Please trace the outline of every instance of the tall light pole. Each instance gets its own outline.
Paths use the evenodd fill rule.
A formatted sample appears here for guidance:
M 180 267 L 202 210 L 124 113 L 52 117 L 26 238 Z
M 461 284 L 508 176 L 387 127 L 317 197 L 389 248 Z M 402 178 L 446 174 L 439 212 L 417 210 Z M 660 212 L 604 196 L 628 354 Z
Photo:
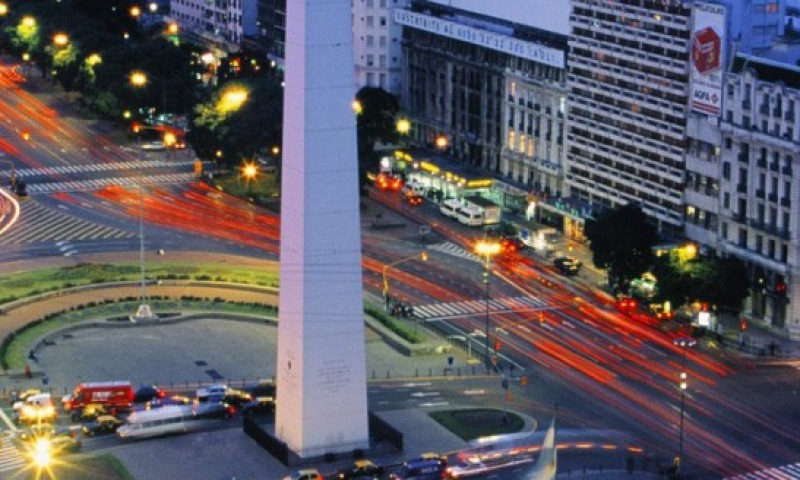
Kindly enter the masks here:
M 500 243 L 486 240 L 481 240 L 476 243 L 475 252 L 479 255 L 485 258 L 483 278 L 485 285 L 486 314 L 485 319 L 485 366 L 488 372 L 491 370 L 490 346 L 490 340 L 489 336 L 490 328 L 490 274 L 491 258 L 501 252 L 501 247 Z
M 676 339 L 673 341 L 674 345 L 681 348 L 683 357 L 679 385 L 681 397 L 680 400 L 680 412 L 679 435 L 679 452 L 675 462 L 676 472 L 680 470 L 683 457 L 684 431 L 684 416 L 685 394 L 688 385 L 687 381 L 686 364 L 686 352 L 687 348 L 693 347 L 697 344 L 696 339 L 688 337 L 682 337 Z
M 384 302 L 385 310 L 388 310 L 388 298 L 389 286 L 387 274 L 389 268 L 413 259 L 419 259 L 424 262 L 427 261 L 428 257 L 427 251 L 422 251 L 421 253 L 409 256 L 396 261 L 385 265 L 382 272 L 383 298 Z
M 138 187 L 139 191 L 138 208 L 139 223 L 140 257 L 141 287 L 140 304 L 134 316 L 129 318 L 133 321 L 151 320 L 159 318 L 152 311 L 147 301 L 146 292 L 144 227 L 143 216 L 143 187 L 144 179 L 140 168 Z M 133 87 L 138 88 L 145 86 L 147 82 L 147 78 L 145 74 L 141 72 L 133 72 L 130 77 L 130 82 Z M 141 136 L 141 126 L 137 132 L 138 145 L 140 152 L 142 151 Z

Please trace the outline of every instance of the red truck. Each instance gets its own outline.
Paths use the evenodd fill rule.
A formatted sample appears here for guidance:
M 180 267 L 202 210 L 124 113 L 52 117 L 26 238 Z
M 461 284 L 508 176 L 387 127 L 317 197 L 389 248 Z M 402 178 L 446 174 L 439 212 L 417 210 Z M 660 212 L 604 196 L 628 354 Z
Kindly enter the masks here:
M 125 410 L 130 409 L 134 399 L 135 394 L 134 389 L 130 382 L 126 381 L 114 381 L 110 382 L 85 382 L 77 385 L 72 394 L 63 399 L 63 406 L 66 411 L 78 411 L 90 404 L 97 404 L 121 410 Z

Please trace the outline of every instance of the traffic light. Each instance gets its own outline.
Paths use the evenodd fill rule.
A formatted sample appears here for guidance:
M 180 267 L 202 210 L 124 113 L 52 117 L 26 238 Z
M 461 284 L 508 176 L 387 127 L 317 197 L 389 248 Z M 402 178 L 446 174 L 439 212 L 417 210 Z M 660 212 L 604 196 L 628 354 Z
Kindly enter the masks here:
M 501 344 L 500 340 L 495 340 L 494 345 L 494 350 L 496 351 L 500 351 L 501 348 Z
M 743 318 L 740 322 L 740 331 L 742 331 L 743 332 L 747 330 L 747 321 L 744 319 Z
M 528 383 L 528 377 L 526 376 L 521 376 L 520 379 L 520 383 L 522 386 L 526 386 Z

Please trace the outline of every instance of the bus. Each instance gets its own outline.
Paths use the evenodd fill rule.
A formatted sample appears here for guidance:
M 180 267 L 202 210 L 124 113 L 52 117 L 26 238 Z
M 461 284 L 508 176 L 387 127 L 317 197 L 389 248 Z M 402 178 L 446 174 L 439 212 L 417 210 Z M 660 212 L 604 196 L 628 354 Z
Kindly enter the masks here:
M 150 437 L 187 432 L 191 427 L 190 423 L 197 419 L 193 405 L 171 405 L 149 410 L 135 411 L 127 418 L 126 423 L 117 429 L 117 434 L 121 439 Z

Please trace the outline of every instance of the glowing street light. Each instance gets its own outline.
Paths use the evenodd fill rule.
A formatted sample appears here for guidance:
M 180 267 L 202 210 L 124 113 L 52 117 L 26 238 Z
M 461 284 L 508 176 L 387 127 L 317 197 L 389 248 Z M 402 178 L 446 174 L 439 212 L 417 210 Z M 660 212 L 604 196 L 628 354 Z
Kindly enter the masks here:
M 36 21 L 33 17 L 27 16 L 22 19 L 21 23 L 24 27 L 31 28 L 36 26 Z
M 217 104 L 218 110 L 222 113 L 228 113 L 239 109 L 244 103 L 248 99 L 249 93 L 246 89 L 238 86 L 235 86 L 228 89 L 221 95 Z
M 53 37 L 53 44 L 59 47 L 63 47 L 66 46 L 69 42 L 69 37 L 64 33 L 56 33 Z
M 411 126 L 411 122 L 407 119 L 402 118 L 404 119 L 399 119 L 396 124 L 396 131 L 402 135 L 406 135 L 410 132 Z
M 0 3 L 0 16 L 5 16 L 8 12 L 8 8 L 7 4 L 3 3 Z
M 135 5 L 131 7 L 129 12 L 132 17 L 138 18 L 141 14 L 141 8 L 138 6 Z
M 475 246 L 475 253 L 485 258 L 483 278 L 486 288 L 485 294 L 486 306 L 485 329 L 485 366 L 488 372 L 490 369 L 490 341 L 489 337 L 490 325 L 490 272 L 491 258 L 501 252 L 502 248 L 501 244 L 497 242 L 485 240 L 479 240 Z
M 383 285 L 383 296 L 385 308 L 388 312 L 389 286 L 387 274 L 389 268 L 411 260 L 418 259 L 424 262 L 428 261 L 428 256 L 427 251 L 423 251 L 418 254 L 412 255 L 401 259 L 391 263 L 385 265 L 383 269 L 382 275 Z
M 158 9 L 158 4 L 154 2 L 151 2 L 148 6 L 149 11 L 152 13 L 156 13 Z
M 357 99 L 352 102 L 351 106 L 356 115 L 361 115 L 363 112 L 363 106 L 361 102 Z
M 449 142 L 447 136 L 443 135 L 440 135 L 436 137 L 435 142 L 436 147 L 441 150 L 445 150 L 449 146 Z
M 679 376 L 679 387 L 681 395 L 680 402 L 679 446 L 679 453 L 675 460 L 675 466 L 678 472 L 680 470 L 683 457 L 684 433 L 684 416 L 685 394 L 688 386 L 686 368 L 686 352 L 687 348 L 694 347 L 697 343 L 696 339 L 689 337 L 682 337 L 673 340 L 673 344 L 682 349 L 683 359 L 682 371 Z
M 133 321 L 157 319 L 157 317 L 152 311 L 147 301 L 146 293 L 145 248 L 143 212 L 143 185 L 144 179 L 140 168 L 139 173 L 139 200 L 138 204 L 139 224 L 140 254 L 141 288 L 140 304 L 135 314 L 131 319 Z M 130 74 L 129 80 L 132 86 L 136 88 L 143 87 L 147 82 L 147 78 L 145 74 L 139 71 Z M 142 127 L 137 125 L 133 130 L 138 133 L 138 142 L 141 151 L 141 133 Z

